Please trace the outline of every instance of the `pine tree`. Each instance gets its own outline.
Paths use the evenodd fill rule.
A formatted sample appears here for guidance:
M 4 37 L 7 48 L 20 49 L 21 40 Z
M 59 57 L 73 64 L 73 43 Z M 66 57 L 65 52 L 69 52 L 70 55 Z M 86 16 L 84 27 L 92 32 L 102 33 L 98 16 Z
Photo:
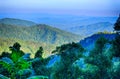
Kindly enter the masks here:
M 36 57 L 41 58 L 42 58 L 43 51 L 43 47 L 39 47 L 39 49 L 35 54 L 35 58 L 38 58 Z
M 115 24 L 114 25 L 114 30 L 118 33 L 120 33 L 120 14 Z

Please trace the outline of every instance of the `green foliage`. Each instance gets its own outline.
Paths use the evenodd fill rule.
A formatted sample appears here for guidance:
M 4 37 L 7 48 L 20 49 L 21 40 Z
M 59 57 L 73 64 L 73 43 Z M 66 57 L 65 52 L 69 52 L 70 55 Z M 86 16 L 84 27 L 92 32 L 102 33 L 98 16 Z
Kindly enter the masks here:
M 29 78 L 27 79 L 50 79 L 46 76 L 34 76 Z
M 74 71 L 73 73 L 73 69 L 71 68 L 73 63 L 74 62 L 80 58 L 80 56 L 81 58 L 84 51 L 84 48 L 79 44 L 72 42 L 74 43 L 65 44 L 59 47 L 56 47 L 56 50 L 53 51 L 54 54 L 54 52 L 61 56 L 61 60 L 63 64 L 63 67 L 60 67 L 61 69 L 55 72 L 54 75 L 55 79 L 74 79 L 77 74 L 74 73 L 77 73 L 79 74 L 80 73 L 75 70 Z
M 98 75 L 99 71 L 99 68 L 97 66 L 90 64 L 86 64 L 86 68 L 84 69 L 82 69 L 82 74 L 81 74 L 83 77 L 83 79 L 99 79 L 99 73 Z
M 16 74 L 19 70 L 30 68 L 31 64 L 32 63 L 30 63 L 22 58 L 22 57 L 24 54 L 20 49 L 21 45 L 18 43 L 14 43 L 14 45 L 9 47 L 11 48 L 9 49 L 13 52 L 10 54 L 10 57 L 13 61 L 14 63 L 12 65 L 9 63 L 5 63 L 7 62 L 0 61 L 0 65 L 1 64 L 3 68 L 7 69 L 7 70 L 10 74 L 9 78 L 10 77 L 14 79 Z M 1 54 L 4 55 L 4 54 L 5 53 Z
M 95 49 L 94 47 L 93 51 L 91 51 L 91 55 L 92 53 L 95 54 L 99 54 L 103 52 L 104 50 L 105 44 L 106 44 L 108 40 L 103 37 L 101 37 L 96 41 L 95 45 Z
M 69 79 L 79 79 L 80 78 L 81 79 L 85 78 L 83 76 L 83 72 L 81 68 L 78 66 L 71 66 L 71 68 L 69 70 L 69 77 L 68 75 Z
M 21 58 L 15 63 L 15 64 L 12 69 L 11 76 L 11 78 L 16 78 L 16 73 L 21 70 L 25 69 L 29 69 L 31 65 L 31 63 L 30 63 L 25 60 Z
M 20 44 L 16 42 L 15 44 L 14 42 L 14 45 L 10 47 L 9 47 L 12 52 L 11 55 L 11 59 L 15 62 L 17 62 L 19 58 L 23 56 L 24 54 L 24 52 L 20 50 L 21 45 Z
M 118 75 L 119 71 L 119 66 L 116 66 L 112 65 L 112 59 L 108 53 L 109 53 L 109 49 L 106 49 L 106 45 L 110 42 L 109 41 L 102 37 L 95 42 L 95 47 L 90 52 L 89 56 L 83 56 L 84 49 L 80 44 L 76 43 L 72 42 L 74 43 L 65 44 L 61 46 L 55 48 L 57 49 L 52 53 L 55 53 L 61 57 L 60 63 L 57 65 L 62 64 L 61 67 L 54 72 L 46 68 L 46 65 L 49 60 L 41 59 L 42 57 L 43 52 L 43 48 L 41 47 L 39 47 L 39 49 L 36 53 L 35 58 L 30 61 L 30 62 L 23 59 L 22 56 L 24 55 L 22 51 L 20 49 L 21 45 L 18 43 L 14 43 L 14 45 L 10 47 L 11 52 L 12 51 L 10 55 L 11 59 L 14 61 L 14 65 L 9 64 L 4 62 L 0 62 L 1 67 L 2 67 L 7 70 L 10 75 L 8 77 L 12 78 L 13 79 L 17 78 L 17 77 L 21 78 L 25 78 L 29 77 L 30 73 L 28 73 L 28 75 L 24 77 L 23 76 L 24 70 L 28 69 L 32 66 L 37 75 L 43 75 L 47 77 L 39 77 L 40 78 L 38 79 L 42 79 L 46 78 L 45 79 L 49 78 L 46 76 L 54 76 L 51 78 L 56 79 L 77 79 L 75 78 L 82 79 L 108 79 L 112 78 L 115 79 L 119 79 Z M 85 58 L 85 67 L 83 68 L 79 67 L 79 65 L 75 65 L 75 67 L 73 67 L 73 63 L 74 63 L 81 58 L 82 56 L 84 60 Z M 117 45 L 118 40 L 116 41 L 113 41 L 113 42 L 112 46 Z M 114 74 L 111 76 L 112 72 Z M 17 76 L 16 78 L 16 74 L 18 74 Z M 38 77 L 34 77 L 34 78 L 38 78 Z M 115 44 L 113 43 L 115 42 Z M 4 56 L 4 53 L 3 54 Z M 111 71 L 112 70 L 114 71 Z
M 12 70 L 12 65 L 2 61 L 0 61 L 0 65 L 2 65 L 2 67 L 3 67 L 9 71 L 10 73 Z
M 1 64 L 3 68 L 7 69 L 8 73 L 10 73 L 10 75 L 6 75 L 9 77 L 14 79 L 16 76 L 16 74 L 19 70 L 26 69 L 30 68 L 31 64 L 32 63 L 30 63 L 25 60 L 21 58 L 18 60 L 18 61 L 13 64 L 5 63 L 7 62 L 0 61 L 0 66 Z
M 56 49 L 51 52 L 54 53 L 58 53 L 59 54 L 64 52 L 65 51 L 76 48 L 79 49 L 80 52 L 83 52 L 84 50 L 84 48 L 79 44 L 72 42 L 73 43 L 64 44 L 58 47 L 56 47 Z
M 68 66 L 72 64 L 73 62 L 81 57 L 82 57 L 83 51 L 84 53 L 84 48 L 79 44 L 72 42 L 74 43 L 65 44 L 59 47 L 56 47 L 56 50 L 53 50 L 62 57 L 62 60 L 66 66 Z
M 113 56 L 118 57 L 120 57 L 120 36 L 118 36 L 115 38 L 116 39 L 112 41 L 112 47 L 114 54 L 113 52 Z
M 30 68 L 30 65 L 31 63 L 21 58 L 15 63 L 15 66 L 19 69 L 17 70 L 21 69 L 25 69 Z
M 29 76 L 30 78 L 30 76 L 32 72 L 32 70 L 30 69 L 22 69 L 18 71 L 16 75 L 16 79 L 27 79 Z
M 113 66 L 113 70 L 112 75 L 113 75 L 113 79 L 119 79 L 120 73 L 120 61 L 118 62 L 116 62 L 118 63 Z
M 23 56 L 23 52 L 21 51 L 15 51 L 13 50 L 11 54 L 11 59 L 15 62 L 17 62 L 20 57 Z
M 95 46 L 95 48 L 91 51 L 89 56 L 86 58 L 86 62 L 92 65 L 97 67 L 97 71 L 93 73 L 94 77 L 94 78 L 91 79 L 106 79 L 108 76 L 109 78 L 108 69 L 109 68 L 112 66 L 112 62 L 110 57 L 105 54 L 105 49 L 104 49 L 107 42 L 107 40 L 106 39 L 102 37 L 103 38 L 100 38 L 96 41 Z M 90 79 L 92 77 L 88 78 Z M 88 74 L 90 75 L 89 72 Z

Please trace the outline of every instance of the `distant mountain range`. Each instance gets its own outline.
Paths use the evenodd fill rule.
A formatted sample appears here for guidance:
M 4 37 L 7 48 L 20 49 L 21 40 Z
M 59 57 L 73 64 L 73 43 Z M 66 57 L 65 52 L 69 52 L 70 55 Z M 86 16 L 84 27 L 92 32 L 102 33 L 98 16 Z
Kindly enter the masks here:
M 57 15 L 59 16 L 41 16 L 35 19 L 34 18 L 34 22 L 42 23 L 50 25 L 58 28 L 61 29 L 66 30 L 64 29 L 74 27 L 81 26 L 85 26 L 97 23 L 102 22 L 108 22 L 114 24 L 112 23 L 116 23 L 115 22 L 117 18 L 118 17 L 99 17 L 85 16 L 66 16 L 68 15 L 64 16 L 60 15 L 62 16 Z
M 36 23 L 31 21 L 24 20 L 12 18 L 2 18 L 4 19 L 0 19 L 0 23 L 8 24 L 12 25 L 21 26 L 29 26 L 36 25 Z
M 55 48 L 55 46 L 60 45 L 71 42 L 76 42 L 80 41 L 83 37 L 87 37 L 95 33 L 102 32 L 112 32 L 113 30 L 113 24 L 109 22 L 100 22 L 92 24 L 81 26 L 79 26 L 68 28 L 64 31 L 57 28 L 55 28 L 45 24 L 38 24 L 34 22 L 25 20 L 10 18 L 2 18 L 4 19 L 0 19 L 0 36 L 1 40 L 3 40 L 4 37 L 4 40 L 7 40 L 5 41 L 1 41 L 3 42 L 1 43 L 1 47 L 4 43 L 7 46 L 5 42 L 8 41 L 9 42 L 8 38 L 9 39 L 11 39 L 15 41 L 20 40 L 20 43 L 22 40 L 22 43 L 26 41 L 28 41 L 32 43 L 32 45 L 34 41 L 35 42 L 43 46 L 46 47 L 47 44 L 48 44 L 47 50 L 46 48 L 44 49 L 50 52 L 49 53 L 53 50 L 52 49 L 48 49 L 49 48 Z M 31 48 L 34 47 L 33 45 Z M 9 45 L 11 44 L 10 42 Z M 27 42 L 26 44 L 28 44 Z M 68 31 L 70 32 L 67 32 Z M 71 32 L 73 33 L 70 33 Z
M 56 22 L 55 25 L 55 26 L 53 25 L 52 27 L 57 27 L 64 30 L 65 31 L 80 35 L 81 36 L 86 37 L 91 35 L 95 33 L 102 32 L 113 32 L 113 28 L 114 22 L 116 18 L 114 17 L 105 17 L 101 18 L 103 17 L 97 17 L 99 18 L 95 17 L 91 18 L 93 17 L 87 18 L 88 17 L 82 18 L 84 17 L 79 17 L 77 18 L 78 20 L 77 20 L 73 21 L 74 18 L 75 20 L 75 17 L 73 17 L 73 20 L 71 15 L 71 17 L 66 16 L 66 17 L 71 18 L 71 19 L 73 22 L 71 22 L 68 26 L 64 26 L 64 27 L 63 29 L 61 23 L 63 23 L 63 25 L 67 23 L 67 24 L 70 22 L 62 21 L 63 20 L 59 21 L 59 19 L 62 19 L 63 17 L 60 18 L 60 17 L 57 18 L 57 16 L 55 17 L 54 15 L 54 18 L 51 20 L 57 19 L 57 20 L 58 21 L 60 22 L 60 25 L 56 26 L 56 23 L 59 24 L 58 22 L 55 21 L 53 21 L 53 23 Z M 4 19 L 0 19 L 0 23 L 8 24 L 12 25 L 21 26 L 28 26 L 26 27 L 30 26 L 34 26 L 39 24 L 31 21 L 30 21 L 18 19 L 12 18 L 2 18 Z M 42 18 L 43 19 L 39 22 L 41 23 L 45 23 L 45 22 L 41 22 L 41 21 L 45 21 L 43 20 L 47 21 L 47 19 L 49 20 L 48 22 L 52 23 L 50 18 L 50 17 L 48 18 Z M 75 25 L 71 23 L 74 23 L 76 21 L 77 25 L 75 23 Z M 80 22 L 80 23 L 79 25 L 78 21 Z M 79 21 L 79 18 L 81 20 Z M 46 24 L 50 24 L 48 23 L 46 23 Z M 66 20 L 68 19 L 63 19 Z
M 108 22 L 98 22 L 100 23 L 96 23 L 88 25 L 82 26 L 78 26 L 66 29 L 66 30 L 75 34 L 79 34 L 79 35 L 87 37 L 85 36 L 89 36 L 99 32 L 113 32 L 113 27 L 114 25 L 112 23 Z
M 84 16 L 74 15 L 70 15 L 56 14 L 58 15 L 52 14 L 40 14 L 42 13 L 38 14 L 23 14 L 12 13 L 8 14 L 2 14 L 1 13 L 0 18 L 7 18 L 5 17 L 10 18 L 17 18 L 26 20 L 36 22 L 34 23 L 45 24 L 61 29 L 64 30 L 67 28 L 69 28 L 79 26 L 84 26 L 97 23 L 102 22 L 108 22 L 114 24 L 116 22 L 117 18 L 117 16 Z

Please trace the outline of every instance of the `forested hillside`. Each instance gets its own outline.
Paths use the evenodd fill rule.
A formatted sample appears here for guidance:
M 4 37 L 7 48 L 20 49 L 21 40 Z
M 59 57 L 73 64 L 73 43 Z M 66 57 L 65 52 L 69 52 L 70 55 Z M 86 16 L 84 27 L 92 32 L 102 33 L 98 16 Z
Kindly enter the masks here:
M 14 43 L 14 42 L 18 42 L 22 44 L 23 47 L 22 48 L 25 52 L 29 52 L 34 54 L 36 50 L 39 46 L 43 46 L 43 49 L 44 47 L 46 53 L 44 55 L 45 57 L 49 56 L 52 51 L 56 46 L 71 42 L 75 42 L 79 41 L 82 37 L 78 35 L 73 34 L 68 32 L 63 31 L 44 24 L 39 24 L 33 25 L 34 23 L 32 22 L 16 19 L 10 19 L 6 18 L 4 19 L 0 19 L 3 21 L 0 21 L 1 22 L 3 23 L 0 23 L 0 52 L 5 51 L 9 51 L 8 47 Z M 29 27 L 25 25 L 28 23 L 29 25 L 29 26 Z M 23 24 L 23 26 L 20 26 L 20 24 Z M 32 24 L 32 26 L 30 26 L 31 24 Z
M 22 26 L 20 27 L 18 26 L 5 24 L 1 23 L 0 26 L 0 37 L 13 38 L 15 38 L 23 40 L 30 40 L 39 42 L 39 41 L 47 43 L 56 44 L 61 44 L 70 42 L 75 41 L 77 41 L 81 39 L 81 38 L 83 38 L 78 35 L 73 34 L 68 32 L 63 31 L 56 28 L 51 27 L 47 25 L 41 24 L 29 27 L 22 27 Z
M 24 20 L 12 18 L 2 18 L 4 19 L 0 19 L 0 23 L 8 24 L 12 25 L 23 26 L 30 26 L 35 25 L 37 24 L 31 21 Z

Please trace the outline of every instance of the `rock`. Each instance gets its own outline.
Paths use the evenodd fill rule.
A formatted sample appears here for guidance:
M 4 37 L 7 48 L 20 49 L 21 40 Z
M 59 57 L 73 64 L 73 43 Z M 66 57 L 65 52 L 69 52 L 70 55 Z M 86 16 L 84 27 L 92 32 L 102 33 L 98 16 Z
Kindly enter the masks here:
M 46 76 L 33 76 L 28 78 L 26 79 L 50 79 Z
M 1 74 L 0 75 L 0 79 L 11 79 Z

